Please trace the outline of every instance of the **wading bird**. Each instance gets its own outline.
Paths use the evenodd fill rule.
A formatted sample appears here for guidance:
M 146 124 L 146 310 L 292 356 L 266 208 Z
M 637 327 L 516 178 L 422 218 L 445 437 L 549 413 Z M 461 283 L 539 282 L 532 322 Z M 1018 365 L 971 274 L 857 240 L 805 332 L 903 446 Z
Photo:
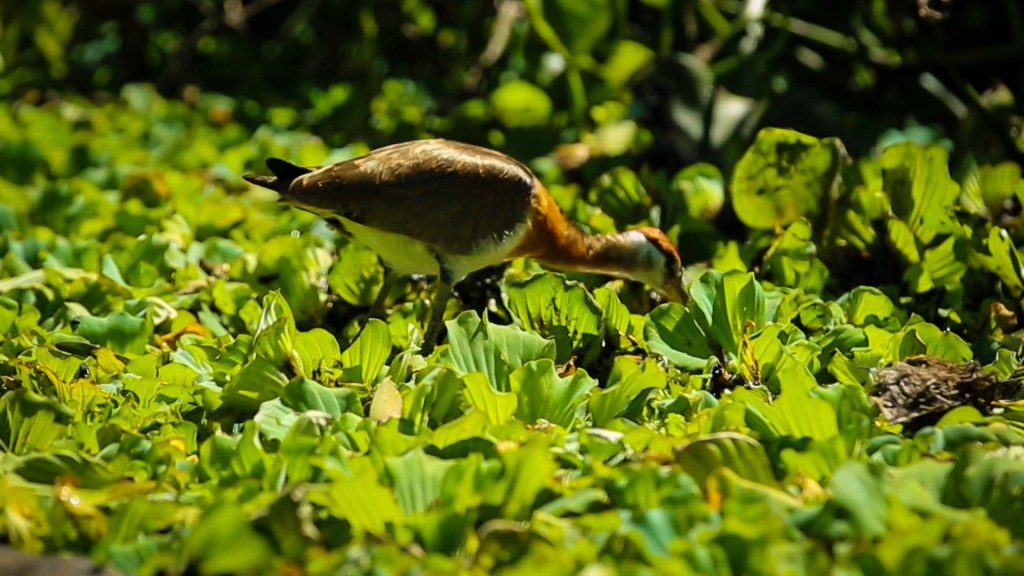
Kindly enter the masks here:
M 660 229 L 648 227 L 610 234 L 587 234 L 568 221 L 540 180 L 525 166 L 511 157 L 489 149 L 442 139 L 425 139 L 385 146 L 358 158 L 323 167 L 305 168 L 274 157 L 265 162 L 273 176 L 245 174 L 246 181 L 278 192 L 285 203 L 313 213 L 337 225 L 358 242 L 376 251 L 388 271 L 373 308 L 380 313 L 395 275 L 438 275 L 437 292 L 420 352 L 425 355 L 431 353 L 441 328 L 445 306 L 455 284 L 474 271 L 516 258 L 529 257 L 556 269 L 606 274 L 646 283 L 669 299 L 686 301 L 679 252 Z

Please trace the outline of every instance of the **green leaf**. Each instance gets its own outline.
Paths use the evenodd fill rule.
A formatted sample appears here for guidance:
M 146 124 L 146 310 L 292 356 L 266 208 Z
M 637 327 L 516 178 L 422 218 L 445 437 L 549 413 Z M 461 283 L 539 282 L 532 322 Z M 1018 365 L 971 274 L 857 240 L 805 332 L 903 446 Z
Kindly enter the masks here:
M 270 294 L 276 294 L 279 299 L 287 301 L 288 315 L 305 321 L 316 317 L 322 309 L 316 286 L 310 276 L 310 271 L 313 267 L 311 252 L 300 239 L 290 236 L 278 236 L 268 239 L 259 247 L 257 264 L 254 272 L 255 278 L 270 277 L 274 279 L 275 290 Z M 264 308 L 268 305 L 265 297 Z
M 435 504 L 441 494 L 441 483 L 446 473 L 455 463 L 426 455 L 422 449 L 416 449 L 398 457 L 393 457 L 385 459 L 385 466 L 394 488 L 396 499 L 404 515 L 422 514 Z
M 531 18 L 542 20 L 557 37 L 557 43 L 563 45 L 573 57 L 587 57 L 610 30 L 613 20 L 613 3 L 609 0 L 552 0 L 541 3 L 530 0 L 527 4 Z M 550 43 L 549 39 L 544 39 Z
M 440 351 L 439 362 L 451 366 L 460 377 L 473 372 L 483 373 L 496 391 L 509 391 L 508 377 L 511 371 L 532 360 L 544 358 L 555 359 L 556 344 L 533 333 L 523 331 L 511 326 L 495 326 L 480 317 L 472 310 L 461 313 L 455 319 L 445 322 L 448 329 L 448 346 Z
M 632 225 L 643 223 L 648 219 L 651 201 L 640 180 L 636 173 L 623 166 L 618 166 L 599 176 L 589 191 L 589 200 L 614 220 L 617 228 L 624 229 Z
M 963 183 L 961 198 L 961 204 L 971 212 L 991 218 L 1004 210 L 1007 201 L 1011 200 L 1022 186 L 1021 169 L 1017 164 L 1010 162 L 1004 162 L 997 165 L 987 165 L 981 166 L 967 177 Z
M 253 419 L 262 434 L 269 439 L 281 441 L 286 437 L 293 426 L 300 418 L 300 414 L 295 410 L 284 405 L 279 397 L 271 400 L 261 403 Z
M 369 409 L 369 418 L 374 421 L 380 422 L 388 420 L 392 418 L 401 418 L 403 413 L 403 400 L 401 394 L 388 376 L 377 385 Z
M 794 131 L 775 128 L 764 128 L 758 134 L 754 142 L 735 167 L 731 186 L 734 210 L 742 222 L 750 228 L 765 229 L 787 225 L 802 217 L 814 218 L 822 211 L 841 168 L 843 154 L 841 144 L 835 139 L 820 140 Z
M 1008 232 L 1004 228 L 990 227 L 987 237 L 981 237 L 981 246 L 976 248 L 972 252 L 972 260 L 976 260 L 983 269 L 996 275 L 1010 293 L 1017 299 L 1024 294 L 1024 264 L 1020 254 L 1015 247 Z
M 50 399 L 25 390 L 17 390 L 0 395 L 0 439 L 3 449 L 13 454 L 24 454 L 46 449 L 57 439 L 65 436 L 67 432 L 67 425 L 71 420 L 73 414 L 69 409 Z
M 973 423 L 984 423 L 984 416 L 975 406 L 966 405 L 964 406 L 958 406 L 950 410 L 944 414 L 935 425 L 937 429 L 960 424 Z
M 117 311 L 104 318 L 89 316 L 79 317 L 74 333 L 85 338 L 96 345 L 109 347 L 117 353 L 126 354 L 145 354 L 147 344 L 151 341 L 153 334 L 153 323 L 148 313 L 143 319 L 122 311 Z
M 511 387 L 518 397 L 516 416 L 526 423 L 531 424 L 543 419 L 568 429 L 576 418 L 582 416 L 585 410 L 585 403 L 590 391 L 597 386 L 597 381 L 592 378 L 582 369 L 578 370 L 571 376 L 561 377 L 556 373 L 554 362 L 549 359 L 542 359 L 530 362 L 512 372 L 510 377 Z
M 491 93 L 490 99 L 495 115 L 503 125 L 509 128 L 529 128 L 545 126 L 548 122 L 552 112 L 553 104 L 548 94 L 538 87 L 524 80 L 517 79 L 506 82 Z
M 227 436 L 221 433 L 209 436 L 199 448 L 199 467 L 203 474 L 214 481 L 234 482 L 240 478 L 259 477 L 266 473 L 271 458 L 263 450 L 258 437 L 258 425 L 248 422 L 242 428 L 242 435 Z
M 679 535 L 674 525 L 672 516 L 667 510 L 661 509 L 645 510 L 635 517 L 628 520 L 622 530 L 626 536 L 636 543 L 652 563 L 668 558 L 671 554 L 673 542 Z
M 697 317 L 703 329 L 730 354 L 737 355 L 744 336 L 760 329 L 768 319 L 766 315 L 766 301 L 763 289 L 752 273 L 733 271 L 722 274 L 710 269 L 691 288 L 692 304 L 691 309 L 699 310 L 702 315 Z
M 597 301 L 578 283 L 567 281 L 557 274 L 541 274 L 508 286 L 508 308 L 526 328 L 554 338 L 558 349 L 557 362 L 566 362 L 573 351 L 581 348 L 591 350 L 600 345 L 603 334 L 602 313 Z
M 9 458 L 10 470 L 27 481 L 39 484 L 54 484 L 60 482 L 62 478 L 74 477 L 77 487 L 88 489 L 100 489 L 107 488 L 116 483 L 120 478 L 107 462 L 95 457 L 71 451 L 50 449 L 50 451 L 30 453 L 15 459 Z
M 828 365 L 828 370 L 837 380 L 841 384 L 849 386 L 860 386 L 864 383 L 869 381 L 870 373 L 866 368 L 858 366 L 840 352 L 836 351 L 832 356 Z
M 438 427 L 434 432 L 431 438 L 431 443 L 438 448 L 442 449 L 468 439 L 482 437 L 487 429 L 489 422 L 488 416 L 482 410 L 471 410 L 461 416 Z
M 923 271 L 929 275 L 934 284 L 948 290 L 955 290 L 961 287 L 963 277 L 967 270 L 967 257 L 966 242 L 951 236 L 934 248 L 926 250 L 921 264 Z
M 558 470 L 558 466 L 553 460 L 550 448 L 544 438 L 535 437 L 518 449 L 505 452 L 501 455 L 505 470 L 500 484 L 503 494 L 501 501 L 503 505 L 503 512 L 507 517 L 515 519 L 525 519 L 529 517 L 538 495 L 551 481 L 552 475 Z
M 895 312 L 895 307 L 891 300 L 877 288 L 865 286 L 860 286 L 838 300 L 846 311 L 850 323 L 857 327 L 872 323 L 883 324 Z
M 274 556 L 274 551 L 264 537 L 254 529 L 250 521 L 238 506 L 232 503 L 219 503 L 205 513 L 189 534 L 184 548 L 190 561 L 196 563 L 200 573 L 213 575 L 255 572 L 265 567 Z
M 904 221 L 895 218 L 891 218 L 886 221 L 886 225 L 889 241 L 895 251 L 909 264 L 917 264 L 920 260 L 920 255 L 917 245 L 917 241 L 912 230 Z
M 320 328 L 315 328 L 307 332 L 298 333 L 295 340 L 295 349 L 304 371 L 310 375 L 315 371 L 331 366 L 341 360 L 341 351 L 336 338 L 329 332 Z
M 655 52 L 642 43 L 627 39 L 623 39 L 616 43 L 607 59 L 601 67 L 601 73 L 605 80 L 610 85 L 617 88 L 623 88 L 642 70 L 654 59 Z
M 472 372 L 462 377 L 465 385 L 464 394 L 468 404 L 486 415 L 489 422 L 493 425 L 503 424 L 510 420 L 517 408 L 518 398 L 513 392 L 499 392 L 492 387 L 485 375 L 479 372 Z
M 767 268 L 777 284 L 803 288 L 808 292 L 817 293 L 823 289 L 829 277 L 828 271 L 816 256 L 817 249 L 812 240 L 812 230 L 809 222 L 802 219 L 791 223 L 785 231 L 773 244 L 765 258 Z
M 672 183 L 672 188 L 680 197 L 690 218 L 700 221 L 705 221 L 714 218 L 720 211 L 725 202 L 725 189 L 724 178 L 720 170 L 715 165 L 704 163 L 696 163 L 682 169 L 673 176 Z
M 963 362 L 973 359 L 973 352 L 969 344 L 956 334 L 951 332 L 945 331 L 935 338 L 927 341 L 927 353 L 931 355 L 955 362 Z
M 631 326 L 631 316 L 629 310 L 621 301 L 618 297 L 615 292 L 605 287 L 601 287 L 594 290 L 593 296 L 599 305 L 606 329 L 612 330 L 620 334 L 629 334 Z
M 690 309 L 675 303 L 666 303 L 655 308 L 647 317 L 645 328 L 645 338 L 651 351 L 664 357 L 683 370 L 696 370 L 702 368 L 714 354 L 708 344 L 708 339 Z
M 703 488 L 707 491 L 709 479 L 722 469 L 730 470 L 745 479 L 771 486 L 776 484 L 770 461 L 762 445 L 748 436 L 732 432 L 716 432 L 702 437 L 683 446 L 677 450 L 675 459 L 683 471 L 690 475 Z
M 369 383 L 375 381 L 387 361 L 392 349 L 390 329 L 386 323 L 377 319 L 370 319 L 364 327 L 355 341 L 341 354 L 340 361 L 344 368 L 342 377 L 345 381 Z
M 884 190 L 889 194 L 894 214 L 906 223 L 923 244 L 929 244 L 936 234 L 953 232 L 951 213 L 959 194 L 960 186 L 950 178 L 948 168 L 948 153 L 942 148 L 937 146 L 923 147 L 907 141 L 887 147 L 882 153 L 880 160 L 882 169 Z
M 307 378 L 297 377 L 288 383 L 281 397 L 282 404 L 299 412 L 315 410 L 327 413 L 336 421 L 344 412 L 351 412 L 358 415 L 362 415 L 362 405 L 355 391 L 345 388 L 329 388 Z
M 272 291 L 265 296 L 262 303 L 262 311 L 256 329 L 253 341 L 253 352 L 281 367 L 291 356 L 297 339 L 297 331 L 294 318 L 287 302 L 279 291 Z
M 801 438 L 807 437 L 817 440 L 826 440 L 838 436 L 839 432 L 835 410 L 828 402 L 812 395 L 807 384 L 814 385 L 814 378 L 805 370 L 806 380 L 800 382 L 790 374 L 780 378 L 782 389 L 780 396 L 771 404 L 759 406 L 758 410 L 764 415 L 780 435 Z
M 882 479 L 865 462 L 849 461 L 839 467 L 834 474 L 828 488 L 833 502 L 850 516 L 859 532 L 859 536 L 864 539 L 879 538 L 886 533 L 890 511 L 890 507 L 883 488 Z
M 377 254 L 371 249 L 358 243 L 350 242 L 341 248 L 338 252 L 337 260 L 332 266 L 327 276 L 328 286 L 346 302 L 354 306 L 370 306 L 374 301 L 383 283 L 383 269 L 379 262 Z
M 960 454 L 950 474 L 942 499 L 946 504 L 960 508 L 977 507 L 983 508 L 996 523 L 1008 529 L 1016 539 L 1024 536 L 1024 506 L 1019 495 L 1024 486 L 1024 463 L 1019 458 L 988 454 L 977 445 L 969 445 Z
M 399 523 L 402 519 L 402 511 L 392 491 L 378 483 L 377 475 L 372 468 L 364 468 L 358 475 L 349 477 L 340 477 L 333 480 L 330 485 L 326 497 L 326 502 L 329 512 L 334 516 L 348 521 L 356 533 L 368 533 L 381 538 L 387 536 L 387 525 L 394 523 Z
M 837 435 L 828 439 L 811 441 L 796 448 L 784 448 L 780 456 L 790 477 L 804 477 L 820 481 L 830 478 L 836 469 L 849 458 L 845 439 Z
M 606 388 L 595 392 L 589 402 L 589 408 L 596 426 L 603 426 L 620 415 L 639 394 L 648 389 L 663 389 L 666 385 L 666 375 L 650 357 L 638 363 L 634 358 L 620 356 L 615 358 Z
M 234 378 L 224 385 L 224 393 L 225 399 L 230 399 L 245 405 L 251 406 L 280 396 L 288 381 L 287 377 L 272 361 L 259 356 L 254 358 L 243 367 Z

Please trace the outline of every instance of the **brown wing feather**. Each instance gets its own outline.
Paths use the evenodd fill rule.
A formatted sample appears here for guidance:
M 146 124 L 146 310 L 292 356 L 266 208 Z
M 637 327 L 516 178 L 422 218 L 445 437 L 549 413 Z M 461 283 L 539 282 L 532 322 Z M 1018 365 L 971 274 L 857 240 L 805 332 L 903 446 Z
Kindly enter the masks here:
M 483 148 L 446 140 L 434 139 L 408 142 L 381 148 L 361 157 L 318 169 L 295 180 L 283 196 L 283 200 L 321 213 L 328 211 L 373 228 L 405 235 L 452 254 L 465 253 L 482 243 L 501 238 L 521 224 L 529 211 L 535 187 L 534 177 L 528 168 L 506 155 Z

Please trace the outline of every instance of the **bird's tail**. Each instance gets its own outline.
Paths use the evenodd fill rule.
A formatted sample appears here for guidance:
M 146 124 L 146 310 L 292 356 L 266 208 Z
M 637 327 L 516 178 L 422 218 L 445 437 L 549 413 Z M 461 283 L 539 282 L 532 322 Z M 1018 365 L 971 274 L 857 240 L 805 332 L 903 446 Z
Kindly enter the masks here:
M 311 171 L 310 169 L 299 166 L 278 158 L 271 157 L 266 160 L 266 166 L 273 174 L 273 176 L 268 176 L 253 174 L 248 174 L 242 175 L 243 179 L 255 185 L 270 189 L 282 194 L 287 191 L 293 180 Z

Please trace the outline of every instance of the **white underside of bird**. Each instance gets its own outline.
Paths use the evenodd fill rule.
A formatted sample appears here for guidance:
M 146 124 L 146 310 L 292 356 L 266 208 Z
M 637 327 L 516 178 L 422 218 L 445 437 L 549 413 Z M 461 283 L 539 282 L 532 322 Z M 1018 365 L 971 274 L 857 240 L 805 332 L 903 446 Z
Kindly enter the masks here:
M 427 244 L 404 235 L 387 232 L 365 226 L 348 219 L 331 214 L 323 215 L 340 224 L 344 229 L 356 242 L 373 250 L 390 269 L 399 275 L 438 275 L 440 271 L 440 264 L 434 252 Z M 444 259 L 445 266 L 450 274 L 452 281 L 457 282 L 474 271 L 502 263 L 523 238 L 528 226 L 524 223 L 499 240 L 478 246 L 469 254 L 459 255 L 447 254 Z

